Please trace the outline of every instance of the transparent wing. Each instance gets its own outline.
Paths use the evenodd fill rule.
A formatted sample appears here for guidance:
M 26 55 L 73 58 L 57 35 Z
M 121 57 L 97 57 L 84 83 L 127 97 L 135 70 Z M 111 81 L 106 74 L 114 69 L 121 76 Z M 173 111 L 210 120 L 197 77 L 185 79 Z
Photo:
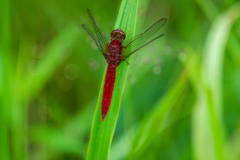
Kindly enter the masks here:
M 105 51 L 107 45 L 108 47 L 109 45 L 109 43 L 106 38 L 101 31 L 98 26 L 94 18 L 89 9 L 87 9 L 88 13 L 90 19 L 96 35 L 95 41 L 96 40 L 98 44 L 98 49 L 99 47 L 101 51 Z
M 158 36 L 149 41 L 148 41 L 150 37 L 151 37 L 166 24 L 167 20 L 168 19 L 164 18 L 159 20 L 147 29 L 141 33 L 137 35 L 131 39 L 128 40 L 123 43 L 124 49 L 122 50 L 124 50 L 130 46 L 132 43 L 133 45 L 132 52 L 121 55 L 121 59 L 124 60 L 135 52 L 137 51 L 148 44 L 159 38 L 163 36 L 164 34 Z
M 128 53 L 124 54 L 120 56 L 122 61 L 123 61 L 131 55 L 137 51 L 150 43 L 163 36 L 165 34 L 161 34 L 163 35 L 160 35 L 146 43 L 138 48 Z
M 96 45 L 102 53 L 106 59 L 107 55 L 104 49 L 105 47 L 106 49 L 106 45 L 103 49 L 103 46 L 100 46 L 98 40 L 97 39 L 91 31 L 87 26 L 83 24 L 82 27 L 92 39 L 92 41 L 93 39 Z

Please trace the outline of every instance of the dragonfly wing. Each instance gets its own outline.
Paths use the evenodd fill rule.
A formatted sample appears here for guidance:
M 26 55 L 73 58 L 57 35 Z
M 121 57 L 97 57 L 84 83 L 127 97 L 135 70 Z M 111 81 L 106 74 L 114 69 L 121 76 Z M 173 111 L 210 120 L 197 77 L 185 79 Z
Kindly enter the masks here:
M 122 58 L 125 59 L 129 56 L 138 50 L 155 40 L 163 36 L 165 34 L 160 35 L 153 39 L 149 41 L 148 41 L 150 37 L 151 37 L 158 31 L 166 24 L 167 20 L 168 19 L 164 18 L 159 20 L 147 29 L 141 33 L 137 35 L 131 39 L 128 40 L 123 43 L 124 49 L 128 48 L 131 44 L 133 45 L 132 49 L 133 51 L 129 53 L 121 55 Z M 126 58 L 124 58 L 125 56 Z
M 165 34 L 161 34 L 163 35 L 160 35 L 151 40 L 140 47 L 128 53 L 124 54 L 120 56 L 121 60 L 123 61 L 131 55 L 140 49 L 152 42 L 163 36 Z
M 92 39 L 95 43 L 96 45 L 103 54 L 105 58 L 107 55 L 103 47 L 104 46 L 100 46 L 99 41 L 97 39 L 87 26 L 83 24 L 82 27 Z
M 93 26 L 96 36 L 96 40 L 98 41 L 98 47 L 102 49 L 99 50 L 104 51 L 105 51 L 107 45 L 108 47 L 109 45 L 109 43 L 106 38 L 103 34 L 101 30 L 99 28 L 92 14 L 89 9 L 87 9 L 89 17 Z

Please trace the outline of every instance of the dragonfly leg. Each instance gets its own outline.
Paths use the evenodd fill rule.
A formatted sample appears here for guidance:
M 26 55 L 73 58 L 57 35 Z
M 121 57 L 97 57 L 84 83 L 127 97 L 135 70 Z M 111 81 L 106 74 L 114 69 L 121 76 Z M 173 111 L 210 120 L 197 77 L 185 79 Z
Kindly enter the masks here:
M 129 65 L 130 63 L 125 60 L 127 59 L 123 60 Z

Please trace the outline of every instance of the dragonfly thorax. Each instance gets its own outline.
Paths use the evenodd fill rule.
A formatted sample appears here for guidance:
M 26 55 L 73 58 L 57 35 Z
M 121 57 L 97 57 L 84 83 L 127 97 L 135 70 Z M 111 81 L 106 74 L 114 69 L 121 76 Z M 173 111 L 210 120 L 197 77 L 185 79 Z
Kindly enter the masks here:
M 122 47 L 122 42 L 119 40 L 117 39 L 113 39 L 115 40 L 112 40 L 110 44 L 108 49 L 107 60 L 108 63 L 115 63 L 116 67 L 117 66 L 119 65 L 121 61 L 120 62 L 120 58 Z

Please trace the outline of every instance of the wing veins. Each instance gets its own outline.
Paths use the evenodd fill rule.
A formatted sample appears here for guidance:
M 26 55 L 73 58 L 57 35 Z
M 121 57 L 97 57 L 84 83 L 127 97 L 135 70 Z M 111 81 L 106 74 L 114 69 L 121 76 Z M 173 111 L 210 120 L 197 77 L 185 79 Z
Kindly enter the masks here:
M 130 52 L 126 54 L 120 55 L 120 56 L 122 60 L 123 61 L 131 55 L 140 49 L 152 42 L 165 35 L 163 34 L 161 35 L 160 35 L 151 40 L 140 47 L 131 52 Z
M 100 29 L 99 28 L 92 14 L 89 9 L 87 9 L 89 17 L 93 26 L 98 42 L 99 46 L 101 49 L 102 50 L 104 51 L 105 47 L 109 45 L 108 41 L 107 40 Z
M 147 29 L 141 33 L 137 35 L 131 39 L 130 39 L 125 42 L 124 42 L 123 46 L 125 46 L 125 48 L 129 47 L 129 45 L 134 43 L 135 44 L 138 40 L 140 43 L 139 42 L 140 46 L 145 42 L 154 34 L 164 26 L 167 21 L 167 19 L 165 18 L 163 18 L 161 19 L 156 22 L 151 26 Z M 142 39 L 142 43 L 141 41 Z
M 87 26 L 83 24 L 82 27 L 92 39 L 95 43 L 96 45 L 105 57 L 106 56 L 108 55 L 104 52 L 104 51 L 99 45 L 98 41 L 94 35 L 91 31 Z

